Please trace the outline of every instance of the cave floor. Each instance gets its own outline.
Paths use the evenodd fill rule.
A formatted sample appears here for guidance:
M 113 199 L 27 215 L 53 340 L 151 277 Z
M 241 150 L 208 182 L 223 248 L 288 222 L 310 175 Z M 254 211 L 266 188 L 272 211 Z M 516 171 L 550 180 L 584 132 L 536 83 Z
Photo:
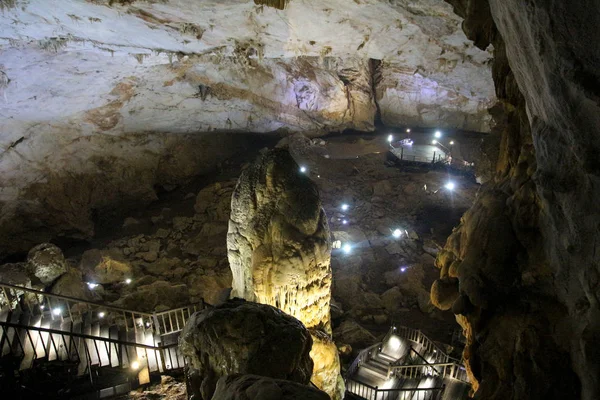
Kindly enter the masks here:
M 291 153 L 300 165 L 305 165 L 311 178 L 318 185 L 334 240 L 353 245 L 350 254 L 335 248 L 332 253 L 333 297 L 341 312 L 333 313 L 334 337 L 340 343 L 350 343 L 355 350 L 383 335 L 392 322 L 421 329 L 433 339 L 449 343 L 453 331 L 458 328 L 452 315 L 433 308 L 429 302 L 428 291 L 438 272 L 433 265 L 436 253 L 462 215 L 472 203 L 478 188 L 477 184 L 463 177 L 451 176 L 439 171 L 404 170 L 386 165 L 387 135 L 354 134 L 312 139 L 302 137 L 289 141 Z M 185 187 L 161 189 L 158 200 L 149 206 L 131 211 L 126 218 L 108 215 L 98 220 L 96 238 L 88 243 L 73 243 L 62 247 L 71 264 L 77 267 L 85 250 L 98 249 L 108 256 L 130 264 L 133 281 L 129 286 L 118 282 L 104 284 L 94 290 L 93 299 L 140 311 L 162 310 L 205 300 L 210 303 L 226 298 L 231 279 L 226 250 L 227 216 L 221 214 L 228 209 L 232 190 L 241 171 L 263 146 L 274 146 L 271 138 L 248 152 L 248 156 L 225 163 L 211 176 L 199 178 Z M 442 188 L 449 179 L 456 183 L 456 190 L 452 193 Z M 393 238 L 392 231 L 401 228 L 401 238 Z M 211 206 L 198 207 L 200 197 Z M 341 210 L 341 204 L 348 204 L 348 211 Z M 209 196 L 197 196 L 200 190 Z

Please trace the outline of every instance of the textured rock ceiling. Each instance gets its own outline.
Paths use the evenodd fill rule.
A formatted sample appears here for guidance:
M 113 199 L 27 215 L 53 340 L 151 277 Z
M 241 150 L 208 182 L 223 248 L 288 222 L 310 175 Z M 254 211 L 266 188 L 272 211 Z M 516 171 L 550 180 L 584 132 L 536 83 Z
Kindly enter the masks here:
M 86 239 L 93 233 L 92 210 L 112 206 L 122 201 L 151 200 L 155 184 L 173 184 L 201 172 L 234 151 L 207 137 L 208 132 L 236 132 L 305 131 L 315 135 L 348 128 L 372 130 L 378 114 L 386 125 L 404 125 L 489 131 L 488 108 L 496 102 L 490 68 L 491 53 L 472 46 L 460 28 L 461 21 L 442 0 L 407 1 L 359 0 L 292 0 L 283 11 L 248 0 L 209 1 L 185 0 L 0 0 L 0 224 L 0 244 L 26 228 L 38 235 L 28 247 L 58 231 Z
M 450 126 L 487 131 L 487 109 L 495 99 L 488 61 L 491 55 L 472 46 L 460 29 L 460 21 L 442 0 L 406 1 L 355 0 L 293 1 L 282 11 L 246 0 L 216 1 L 173 0 L 155 1 L 14 0 L 0 14 L 2 69 L 11 81 L 3 91 L 4 101 L 0 109 L 4 116 L 22 122 L 77 118 L 97 124 L 103 130 L 131 131 L 146 130 L 195 132 L 217 129 L 232 130 L 268 131 L 283 127 L 293 130 L 305 130 L 327 126 L 368 128 L 372 123 L 374 110 L 357 119 L 331 118 L 322 111 L 331 110 L 336 118 L 348 109 L 344 85 L 331 70 L 338 72 L 348 66 L 359 71 L 367 68 L 363 60 L 376 59 L 384 62 L 377 93 L 385 122 Z M 300 105 L 313 116 L 297 115 L 289 106 L 298 107 L 298 83 L 286 84 L 290 77 L 307 78 L 309 103 Z M 227 83 L 213 92 L 216 98 L 199 93 L 198 85 L 213 85 Z M 308 65 L 288 65 L 294 57 L 306 57 Z M 93 115 L 77 114 L 108 105 Z M 277 106 L 284 107 L 283 113 L 274 111 Z M 367 100 L 359 104 L 368 109 Z

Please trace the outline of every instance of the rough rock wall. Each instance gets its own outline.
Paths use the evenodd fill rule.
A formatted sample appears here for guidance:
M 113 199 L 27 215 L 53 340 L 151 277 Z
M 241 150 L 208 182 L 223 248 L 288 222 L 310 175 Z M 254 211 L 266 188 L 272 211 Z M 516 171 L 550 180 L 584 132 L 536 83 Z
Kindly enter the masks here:
M 412 67 L 397 62 L 385 63 L 380 66 L 380 76 L 375 87 L 377 103 L 381 112 L 381 120 L 385 126 L 412 126 L 438 128 L 452 128 L 480 132 L 489 132 L 491 119 L 488 109 L 494 105 L 496 99 L 485 84 L 488 71 L 486 60 L 481 63 L 481 68 L 474 71 L 467 68 L 456 56 L 450 57 L 439 56 L 435 61 L 430 61 L 439 72 L 428 71 L 421 67 Z M 465 76 L 464 82 L 459 85 L 447 76 L 450 70 L 453 75 Z M 467 79 L 469 74 L 474 79 Z
M 343 391 L 340 374 L 338 353 L 335 344 L 327 339 L 331 334 L 330 311 L 331 281 L 329 228 L 316 185 L 305 175 L 300 172 L 299 167 L 286 149 L 276 149 L 265 153 L 243 172 L 233 193 L 228 236 L 228 256 L 233 274 L 232 295 L 249 300 L 272 305 L 297 318 L 313 331 L 314 341 L 319 345 L 311 354 L 315 363 L 314 380 L 321 384 L 321 388 L 335 398 L 341 398 Z M 320 331 L 326 336 L 321 337 Z
M 469 38 L 482 48 L 493 42 L 495 53 L 493 71 L 497 94 L 504 108 L 498 128 L 502 134 L 496 177 L 484 187 L 478 199 L 449 239 L 437 262 L 442 277 L 432 287 L 432 301 L 443 309 L 452 309 L 467 334 L 468 343 L 464 354 L 477 389 L 475 399 L 596 399 L 600 397 L 600 291 L 600 267 L 597 256 L 600 213 L 595 203 L 600 195 L 598 157 L 600 142 L 597 132 L 600 125 L 600 46 L 590 38 L 600 22 L 599 1 L 577 1 L 573 2 L 497 0 L 484 1 L 448 0 L 465 19 L 463 26 Z
M 84 136 L 73 126 L 68 127 L 58 124 L 40 128 L 35 139 L 20 141 L 0 155 L 0 256 L 28 249 L 40 243 L 59 236 L 79 239 L 90 239 L 94 234 L 98 216 L 111 215 L 115 212 L 122 213 L 157 199 L 157 190 L 161 188 L 172 188 L 196 176 L 211 172 L 221 163 L 245 150 L 249 144 L 246 138 L 239 135 L 191 135 L 159 133 L 144 133 L 121 135 L 96 135 Z M 56 133 L 47 130 L 54 127 L 61 127 Z

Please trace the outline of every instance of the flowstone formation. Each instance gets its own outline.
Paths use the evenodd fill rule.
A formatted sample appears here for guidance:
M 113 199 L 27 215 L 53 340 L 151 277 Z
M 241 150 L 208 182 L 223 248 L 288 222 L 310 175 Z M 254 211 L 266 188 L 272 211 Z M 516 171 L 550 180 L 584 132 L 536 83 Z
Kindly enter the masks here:
M 314 364 L 309 355 L 312 344 L 311 336 L 306 328 L 296 319 L 268 305 L 253 303 L 238 299 L 233 299 L 213 309 L 208 309 L 193 315 L 185 326 L 180 338 L 180 351 L 187 361 L 186 378 L 189 398 L 204 400 L 212 399 L 219 379 L 224 376 L 241 373 L 250 374 L 296 382 L 305 385 L 309 383 Z
M 600 125 L 600 46 L 586 40 L 599 23 L 598 2 L 562 2 L 501 0 L 447 0 L 464 19 L 463 29 L 480 49 L 492 44 L 495 49 L 493 71 L 497 95 L 501 102 L 493 135 L 502 137 L 495 176 L 483 189 L 472 208 L 466 213 L 437 258 L 441 278 L 432 286 L 431 299 L 439 308 L 452 310 L 465 331 L 467 344 L 464 354 L 476 393 L 474 398 L 490 400 L 580 399 L 589 400 L 600 398 L 600 322 L 598 243 L 600 212 L 596 203 L 600 195 L 597 158 L 600 148 L 597 132 Z
M 313 331 L 313 339 L 317 345 L 311 354 L 315 362 L 314 383 L 335 399 L 341 398 L 343 390 L 339 367 L 339 358 L 335 344 L 331 341 L 330 304 L 331 298 L 330 235 L 326 216 L 322 208 L 316 185 L 305 175 L 301 173 L 299 167 L 286 149 L 275 149 L 262 155 L 242 173 L 233 194 L 228 236 L 228 256 L 233 275 L 233 286 L 232 295 L 261 303 L 272 305 L 297 318 Z

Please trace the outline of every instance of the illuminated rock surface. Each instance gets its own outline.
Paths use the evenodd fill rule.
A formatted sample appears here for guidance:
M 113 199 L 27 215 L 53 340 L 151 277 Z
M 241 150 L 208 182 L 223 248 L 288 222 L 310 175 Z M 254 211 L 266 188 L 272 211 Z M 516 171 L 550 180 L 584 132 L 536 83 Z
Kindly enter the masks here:
M 339 357 L 336 346 L 328 337 L 331 333 L 330 313 L 331 281 L 329 229 L 316 186 L 300 169 L 286 149 L 276 149 L 263 154 L 243 172 L 233 193 L 228 238 L 228 255 L 233 275 L 233 284 L 232 296 L 242 297 L 248 300 L 272 305 L 297 318 L 309 328 L 319 331 L 312 335 L 315 346 L 311 355 L 315 363 L 315 383 L 337 400 L 344 393 L 340 375 Z
M 188 394 L 202 400 L 212 399 L 219 378 L 236 373 L 251 374 L 297 382 L 305 385 L 309 383 L 313 368 L 313 363 L 309 355 L 312 343 L 311 335 L 305 327 L 297 320 L 268 305 L 247 302 L 239 299 L 234 299 L 220 306 L 197 313 L 188 321 L 180 339 L 180 351 L 189 361 L 186 373 Z

